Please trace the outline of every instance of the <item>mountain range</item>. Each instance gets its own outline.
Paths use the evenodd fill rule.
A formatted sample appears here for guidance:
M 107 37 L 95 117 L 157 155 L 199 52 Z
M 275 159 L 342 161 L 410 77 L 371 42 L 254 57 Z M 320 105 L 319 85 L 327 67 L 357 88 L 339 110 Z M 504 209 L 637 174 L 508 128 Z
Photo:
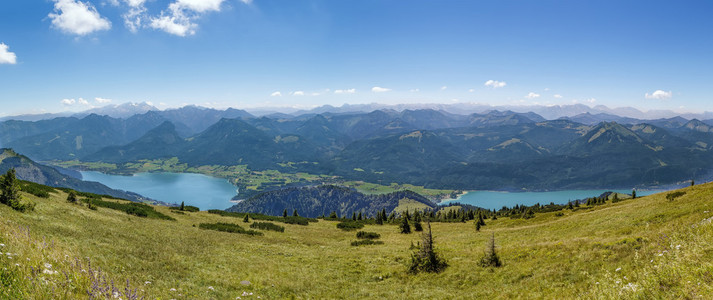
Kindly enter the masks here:
M 305 172 L 340 176 L 344 178 L 386 184 L 393 182 L 453 189 L 540 190 L 601 187 L 622 188 L 675 184 L 692 179 L 706 180 L 713 162 L 713 121 L 675 117 L 663 119 L 644 120 L 603 113 L 594 114 L 587 112 L 564 118 L 550 119 L 533 112 L 488 110 L 481 113 L 455 114 L 442 110 L 424 109 L 399 111 L 387 109 L 361 113 L 308 113 L 296 116 L 281 114 L 258 117 L 242 110 L 218 110 L 189 106 L 180 109 L 160 111 L 153 110 L 123 118 L 92 114 L 82 117 L 61 117 L 49 120 L 31 121 L 8 120 L 0 123 L 0 143 L 36 160 L 77 160 L 120 164 L 146 159 L 163 159 L 175 157 L 190 166 L 213 165 L 246 165 L 255 170 L 275 169 L 285 172 Z

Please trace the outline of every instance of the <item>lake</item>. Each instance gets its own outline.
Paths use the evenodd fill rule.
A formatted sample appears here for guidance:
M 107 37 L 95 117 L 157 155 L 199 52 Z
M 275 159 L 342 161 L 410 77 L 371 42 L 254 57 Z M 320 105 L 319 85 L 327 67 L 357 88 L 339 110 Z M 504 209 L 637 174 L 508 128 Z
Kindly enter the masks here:
M 446 205 L 452 202 L 456 202 L 473 205 L 487 209 L 499 209 L 505 206 L 510 207 L 523 204 L 529 206 L 533 205 L 537 203 L 544 204 L 548 204 L 553 201 L 556 204 L 566 204 L 571 200 L 584 199 L 590 197 L 596 197 L 607 191 L 630 194 L 632 190 L 570 190 L 546 192 L 509 192 L 487 191 L 471 191 L 466 193 L 455 199 L 446 200 L 440 203 L 440 205 Z M 637 190 L 637 196 L 644 196 L 660 192 L 662 190 Z
M 110 175 L 98 172 L 91 172 L 81 171 L 84 181 L 96 181 L 115 189 L 134 192 L 153 199 L 169 203 L 192 205 L 198 207 L 202 210 L 215 209 L 225 209 L 235 204 L 229 201 L 237 194 L 237 188 L 226 180 L 200 174 L 184 173 L 139 173 L 132 176 Z

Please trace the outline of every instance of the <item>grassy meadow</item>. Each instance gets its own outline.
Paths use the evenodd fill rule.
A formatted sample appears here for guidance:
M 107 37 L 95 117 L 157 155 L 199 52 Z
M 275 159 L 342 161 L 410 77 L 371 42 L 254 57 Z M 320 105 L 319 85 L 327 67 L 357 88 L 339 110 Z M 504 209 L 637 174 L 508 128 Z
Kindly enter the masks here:
M 22 193 L 24 199 L 37 203 L 34 211 L 22 213 L 0 204 L 0 299 L 68 299 L 113 296 L 129 299 L 144 296 L 148 299 L 278 299 L 388 298 L 393 299 L 474 299 L 478 297 L 517 298 L 655 299 L 660 298 L 711 299 L 713 293 L 713 183 L 683 189 L 687 193 L 669 201 L 665 193 L 607 204 L 562 211 L 564 215 L 553 213 L 537 214 L 533 219 L 512 219 L 505 217 L 486 221 L 486 225 L 477 233 L 473 223 L 432 223 L 436 249 L 450 265 L 443 273 L 411 275 L 407 270 L 413 250 L 409 248 L 421 240 L 420 234 L 399 234 L 396 225 L 368 225 L 361 230 L 380 233 L 382 245 L 351 246 L 357 232 L 336 229 L 337 222 L 322 220 L 305 226 L 275 223 L 286 228 L 283 232 L 262 230 L 262 237 L 201 229 L 200 223 L 231 223 L 250 229 L 242 219 L 200 212 L 175 212 L 166 207 L 154 207 L 157 211 L 177 219 L 173 221 L 138 217 L 103 207 L 93 210 L 84 205 L 67 203 L 67 194 L 57 191 L 47 199 Z M 484 268 L 478 264 L 493 233 L 503 266 L 499 268 Z

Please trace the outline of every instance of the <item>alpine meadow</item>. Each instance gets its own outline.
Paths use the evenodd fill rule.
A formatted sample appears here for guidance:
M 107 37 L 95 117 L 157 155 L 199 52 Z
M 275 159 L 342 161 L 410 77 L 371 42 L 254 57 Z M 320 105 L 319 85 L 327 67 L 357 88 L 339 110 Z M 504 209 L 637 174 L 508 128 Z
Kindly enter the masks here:
M 713 291 L 713 108 L 709 88 L 713 80 L 713 3 L 654 1 L 523 1 L 134 0 L 43 0 L 0 3 L 0 299 L 712 299 Z

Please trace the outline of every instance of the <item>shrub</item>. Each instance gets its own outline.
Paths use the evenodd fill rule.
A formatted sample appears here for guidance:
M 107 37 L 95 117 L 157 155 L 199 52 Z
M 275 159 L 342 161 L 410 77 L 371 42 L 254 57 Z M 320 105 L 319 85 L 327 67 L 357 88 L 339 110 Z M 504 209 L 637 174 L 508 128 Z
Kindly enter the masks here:
M 280 222 L 288 224 L 294 224 L 306 226 L 311 222 L 317 222 L 317 219 L 311 218 L 289 216 L 285 217 L 271 216 L 260 214 L 251 213 L 250 216 L 253 220 L 272 221 L 276 222 Z M 247 213 L 229 212 L 213 209 L 215 210 L 208 210 L 209 213 L 213 214 L 217 214 L 222 216 L 238 218 L 244 218 Z
M 82 200 L 94 207 L 95 206 L 102 207 L 116 210 L 123 211 L 128 214 L 133 215 L 140 217 L 145 217 L 158 219 L 171 220 L 176 220 L 169 216 L 163 214 L 157 211 L 152 207 L 148 205 L 140 203 L 131 202 L 127 203 L 122 203 L 118 202 L 106 201 L 100 199 L 92 198 L 87 198 Z
M 687 193 L 683 191 L 677 191 L 675 192 L 669 193 L 666 195 L 666 199 L 670 201 L 676 200 L 675 199 L 685 195 Z
M 250 225 L 250 228 L 258 229 L 275 231 L 280 232 L 284 232 L 285 228 L 282 226 L 267 222 L 255 222 Z
M 47 186 L 28 181 L 19 180 L 20 184 L 20 190 L 24 192 L 28 193 L 41 198 L 49 198 L 51 193 L 57 192 L 54 188 Z
M 358 233 L 357 231 L 356 237 L 359 239 L 376 239 L 380 238 L 380 235 L 378 233 L 372 232 L 359 231 Z
M 351 242 L 351 246 L 355 246 L 372 245 L 378 245 L 385 244 L 381 241 L 376 241 L 368 239 L 367 240 L 353 241 Z
M 66 201 L 72 203 L 77 203 L 77 196 L 75 192 L 74 191 L 70 191 L 68 194 Z
M 411 232 L 411 227 L 408 221 L 408 218 L 404 217 L 401 218 L 401 224 L 400 222 L 399 227 L 400 233 L 405 234 L 410 234 Z
M 344 221 L 337 224 L 337 228 L 347 231 L 350 231 L 360 229 L 364 227 L 364 223 L 357 221 Z
M 258 231 L 252 230 L 246 230 L 240 226 L 236 224 L 226 223 L 200 223 L 199 228 L 203 229 L 219 231 L 233 233 L 245 234 L 253 236 L 261 236 L 264 234 Z
M 199 212 L 200 210 L 201 209 L 195 206 L 185 205 L 184 205 L 182 210 L 180 206 L 176 207 L 170 207 L 171 210 L 183 211 L 192 212 Z

